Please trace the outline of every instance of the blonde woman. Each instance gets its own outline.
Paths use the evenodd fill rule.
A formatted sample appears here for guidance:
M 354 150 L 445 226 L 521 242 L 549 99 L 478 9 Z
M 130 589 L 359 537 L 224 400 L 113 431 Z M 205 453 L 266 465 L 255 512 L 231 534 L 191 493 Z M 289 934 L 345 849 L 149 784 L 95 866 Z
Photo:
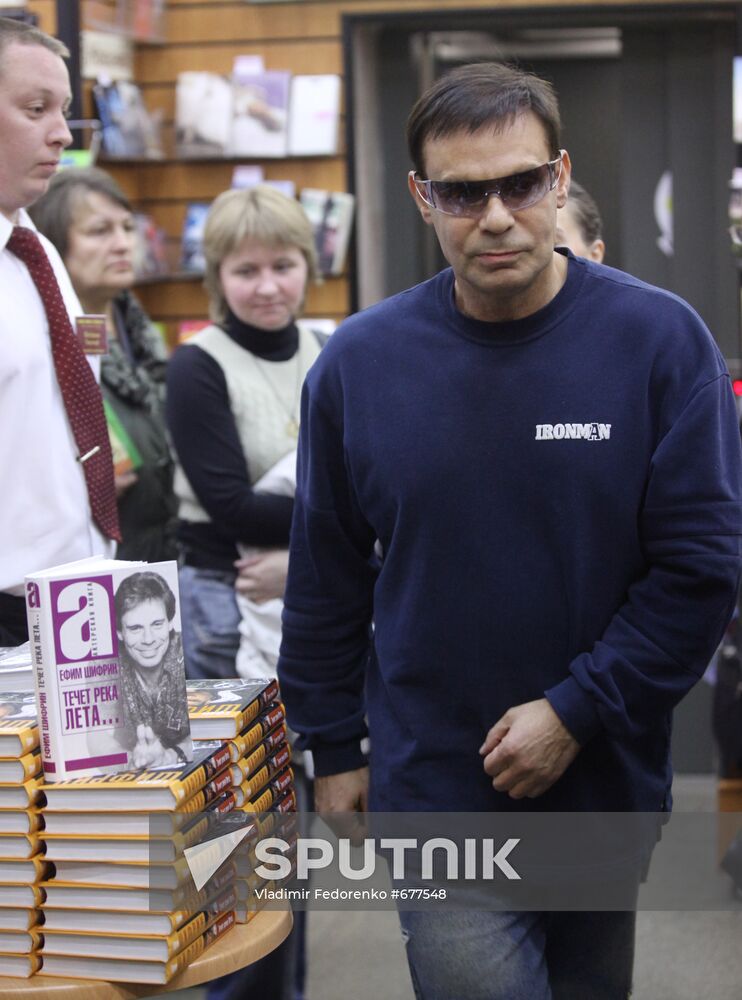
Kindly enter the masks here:
M 168 423 L 177 455 L 175 487 L 179 503 L 178 538 L 181 551 L 180 587 L 187 675 L 200 678 L 233 676 L 240 639 L 240 613 L 235 596 L 235 582 L 243 595 L 258 604 L 284 595 L 293 498 L 255 491 L 255 483 L 296 446 L 301 390 L 305 375 L 320 351 L 321 338 L 297 320 L 304 303 L 308 281 L 316 275 L 316 257 L 311 227 L 299 203 L 264 184 L 251 189 L 226 191 L 215 200 L 207 219 L 204 238 L 205 280 L 213 325 L 197 334 L 174 353 L 168 372 Z M 241 560 L 238 545 L 262 550 Z

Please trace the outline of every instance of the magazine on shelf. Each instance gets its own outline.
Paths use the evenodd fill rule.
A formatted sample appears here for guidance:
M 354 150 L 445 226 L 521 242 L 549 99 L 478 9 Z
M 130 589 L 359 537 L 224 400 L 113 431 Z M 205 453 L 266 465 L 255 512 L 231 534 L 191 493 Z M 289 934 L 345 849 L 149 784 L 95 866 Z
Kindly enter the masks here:
M 224 156 L 228 153 L 232 124 L 232 105 L 233 99 L 231 83 L 226 77 L 208 72 L 187 71 L 179 73 L 177 78 L 175 115 L 177 155 L 183 157 Z
M 317 253 L 320 273 L 324 275 L 340 275 L 344 270 L 352 225 L 355 200 L 353 195 L 347 193 L 307 188 L 303 188 L 300 194 L 300 202 L 312 225 Z
M 180 267 L 183 271 L 201 274 L 205 271 L 205 260 L 203 252 L 203 246 L 204 228 L 210 205 L 206 203 L 191 202 L 187 205 L 182 234 Z
M 290 91 L 291 72 L 282 70 L 265 70 L 258 72 L 242 72 L 238 63 L 232 76 L 233 106 L 230 146 L 230 153 L 237 156 L 244 155 L 255 158 L 282 157 L 287 156 L 289 95 Z
M 99 79 L 92 89 L 94 102 L 101 125 L 101 139 L 103 148 L 108 157 L 157 159 L 163 156 L 159 132 L 159 119 L 147 111 L 139 87 L 132 82 L 123 80 L 111 81 Z
M 188 680 L 187 687 L 191 732 L 194 740 L 217 739 L 231 739 L 239 735 L 262 711 L 278 698 L 278 684 L 276 680 L 235 679 L 218 680 Z
M 341 87 L 340 76 L 333 74 L 316 74 L 312 75 L 294 75 L 291 81 L 288 127 L 288 156 L 333 155 L 337 153 Z
M 167 239 L 165 231 L 157 225 L 152 217 L 142 212 L 134 212 L 134 220 L 136 231 L 136 243 L 134 259 L 134 267 L 137 278 L 161 275 L 167 275 L 170 270 L 167 247 Z
M 223 915 L 192 943 L 167 962 L 84 957 L 68 955 L 45 955 L 41 974 L 46 975 L 88 979 L 96 979 L 153 984 L 165 984 L 179 972 L 187 968 L 215 941 L 235 925 L 234 910 Z
M 109 560 L 93 557 L 26 576 L 26 600 L 40 724 L 41 759 L 46 783 L 122 771 L 133 767 L 169 765 L 192 758 L 185 688 L 185 671 L 180 630 L 177 566 L 175 562 L 150 563 Z

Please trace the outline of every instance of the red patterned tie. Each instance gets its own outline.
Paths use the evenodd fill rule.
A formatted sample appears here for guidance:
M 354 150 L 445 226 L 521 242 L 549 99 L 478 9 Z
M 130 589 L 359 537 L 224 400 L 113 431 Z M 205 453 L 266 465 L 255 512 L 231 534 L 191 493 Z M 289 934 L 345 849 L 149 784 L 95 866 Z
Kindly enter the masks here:
M 53 268 L 37 235 L 27 227 L 15 226 L 7 244 L 8 250 L 25 263 L 41 297 L 48 320 L 55 369 L 68 417 L 79 452 L 78 459 L 83 466 L 93 518 L 104 536 L 121 541 L 117 509 L 112 455 L 100 390 L 71 323 Z

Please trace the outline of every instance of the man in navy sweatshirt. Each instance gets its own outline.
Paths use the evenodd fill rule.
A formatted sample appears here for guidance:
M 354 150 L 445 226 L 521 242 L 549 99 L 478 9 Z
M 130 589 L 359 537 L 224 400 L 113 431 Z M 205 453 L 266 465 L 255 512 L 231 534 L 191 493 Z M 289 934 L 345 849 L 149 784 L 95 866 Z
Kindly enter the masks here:
M 308 376 L 303 399 L 298 477 L 279 675 L 291 725 L 315 755 L 317 811 L 637 811 L 669 810 L 671 710 L 701 676 L 732 612 L 739 578 L 742 475 L 739 431 L 725 362 L 699 316 L 679 297 L 555 247 L 556 211 L 567 201 L 571 160 L 560 146 L 558 101 L 547 82 L 503 64 L 477 64 L 452 71 L 419 99 L 409 118 L 410 192 L 451 266 L 432 279 L 350 318 L 338 330 Z M 401 914 L 416 994 L 425 1000 L 615 1000 L 629 996 L 633 954 L 633 913 L 408 913 Z M 368 731 L 371 741 L 370 769 L 360 746 Z

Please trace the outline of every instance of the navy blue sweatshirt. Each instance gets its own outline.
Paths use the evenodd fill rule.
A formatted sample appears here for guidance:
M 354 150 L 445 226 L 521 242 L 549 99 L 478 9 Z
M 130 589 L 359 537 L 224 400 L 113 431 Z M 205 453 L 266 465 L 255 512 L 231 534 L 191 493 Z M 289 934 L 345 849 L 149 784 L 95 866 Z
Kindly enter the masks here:
M 739 431 L 726 365 L 702 321 L 683 300 L 615 270 L 570 257 L 567 282 L 548 306 L 520 321 L 495 324 L 468 319 L 455 308 L 451 270 L 351 318 L 336 332 L 305 383 L 280 675 L 289 723 L 313 750 L 319 775 L 361 767 L 360 739 L 371 729 L 371 806 L 386 810 L 659 810 L 669 807 L 671 711 L 701 675 L 732 611 L 739 579 L 742 478 Z M 494 790 L 477 751 L 489 729 L 508 708 L 545 696 L 582 747 L 576 759 L 551 789 L 537 799 L 514 800 Z M 377 538 L 384 552 L 380 570 L 370 558 Z

